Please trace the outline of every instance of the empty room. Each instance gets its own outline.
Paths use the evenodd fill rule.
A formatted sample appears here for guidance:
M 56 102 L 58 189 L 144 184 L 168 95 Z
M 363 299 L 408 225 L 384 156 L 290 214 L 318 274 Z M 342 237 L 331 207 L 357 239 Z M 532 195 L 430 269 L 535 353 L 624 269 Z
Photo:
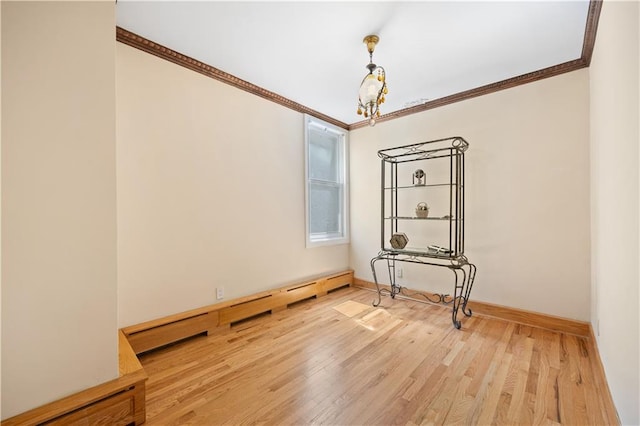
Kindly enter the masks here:
M 265 424 L 282 425 L 497 424 L 640 425 L 640 64 L 640 2 L 615 0 L 527 1 L 296 2 L 246 1 L 2 1 L 0 9 L 1 59 L 1 424 L 211 425 Z

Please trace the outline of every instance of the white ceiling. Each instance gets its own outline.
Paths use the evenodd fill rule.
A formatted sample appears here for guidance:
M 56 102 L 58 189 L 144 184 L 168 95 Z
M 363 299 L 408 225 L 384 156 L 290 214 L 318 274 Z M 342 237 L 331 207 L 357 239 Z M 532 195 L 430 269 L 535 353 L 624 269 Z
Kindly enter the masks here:
M 576 59 L 581 57 L 589 4 L 589 0 L 555 1 L 534 1 L 316 2 L 145 1 L 119 0 L 116 9 L 118 26 L 343 122 L 352 123 L 362 120 L 356 113 L 358 87 L 367 70 L 368 54 L 362 40 L 367 34 L 376 34 L 381 37 L 372 59 L 386 69 L 389 94 L 381 109 L 384 114 Z

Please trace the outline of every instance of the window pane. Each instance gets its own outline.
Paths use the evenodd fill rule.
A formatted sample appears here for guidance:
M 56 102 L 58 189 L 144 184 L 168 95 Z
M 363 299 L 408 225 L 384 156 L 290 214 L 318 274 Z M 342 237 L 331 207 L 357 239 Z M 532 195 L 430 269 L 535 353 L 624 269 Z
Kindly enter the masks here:
M 340 233 L 340 187 L 317 184 L 309 184 L 309 229 L 311 234 L 322 233 Z
M 334 133 L 312 128 L 309 133 L 310 138 L 309 149 L 309 178 L 335 182 L 338 182 L 339 149 L 338 136 Z
M 345 162 L 348 157 L 348 134 L 342 129 L 311 116 L 305 115 L 305 139 L 306 201 L 306 247 L 310 248 L 323 245 L 343 244 L 349 242 L 348 211 L 348 191 L 346 175 L 348 171 L 348 166 Z

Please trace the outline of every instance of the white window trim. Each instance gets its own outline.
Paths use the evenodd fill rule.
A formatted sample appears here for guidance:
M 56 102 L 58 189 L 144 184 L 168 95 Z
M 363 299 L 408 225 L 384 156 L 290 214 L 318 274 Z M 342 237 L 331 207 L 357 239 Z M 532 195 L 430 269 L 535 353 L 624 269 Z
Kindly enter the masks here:
M 309 248 L 332 245 L 347 244 L 350 242 L 349 211 L 349 147 L 348 131 L 307 114 L 304 114 L 305 152 L 305 174 L 304 178 L 305 192 L 305 227 L 306 247 Z M 309 174 L 309 129 L 312 125 L 334 133 L 338 135 L 341 142 L 342 153 L 342 185 L 343 189 L 342 194 L 342 212 L 344 217 L 340 218 L 343 230 L 343 234 L 324 234 L 324 237 L 320 237 L 312 238 L 309 227 L 309 187 L 310 183 Z

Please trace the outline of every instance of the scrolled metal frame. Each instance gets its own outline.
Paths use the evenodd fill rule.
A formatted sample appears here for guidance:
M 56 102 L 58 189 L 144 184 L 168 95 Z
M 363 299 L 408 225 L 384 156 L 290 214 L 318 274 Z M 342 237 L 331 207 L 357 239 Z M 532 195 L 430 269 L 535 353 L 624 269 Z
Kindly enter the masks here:
M 394 298 L 398 295 L 409 297 L 420 295 L 430 302 L 452 305 L 452 321 L 455 328 L 460 329 L 461 325 L 458 315 L 460 309 L 467 318 L 472 315 L 471 309 L 467 306 L 476 275 L 477 268 L 464 254 L 464 153 L 469 147 L 468 141 L 457 136 L 381 150 L 377 153 L 381 160 L 381 250 L 370 262 L 372 272 L 378 295 L 378 300 L 373 302 L 374 307 L 382 303 L 382 295 L 388 295 Z M 399 232 L 398 223 L 403 220 L 416 218 L 398 216 L 398 164 L 415 161 L 427 160 L 449 157 L 449 182 L 440 185 L 449 185 L 449 214 L 441 218 L 428 218 L 432 220 L 448 220 L 449 234 L 449 242 L 446 253 L 432 252 L 422 249 L 396 249 L 386 246 L 387 239 L 385 221 L 390 221 L 390 233 Z M 396 262 L 402 262 L 447 268 L 453 272 L 455 278 L 453 295 L 436 293 L 431 296 L 418 292 L 410 294 L 403 287 L 398 285 L 396 279 Z M 375 266 L 379 260 L 386 260 L 390 286 L 388 290 L 380 286 Z M 391 190 L 389 216 L 387 217 L 385 207 L 387 190 Z M 391 187 L 386 187 L 386 168 L 390 169 Z
M 452 323 L 458 329 L 462 328 L 458 315 L 460 309 L 467 318 L 472 315 L 471 309 L 467 306 L 475 278 L 477 268 L 463 256 L 459 259 L 451 260 L 447 263 L 436 263 L 442 259 L 430 258 L 435 261 L 422 260 L 419 256 L 408 256 L 382 251 L 370 261 L 371 269 L 373 274 L 378 296 L 377 301 L 373 301 L 373 306 L 379 306 L 382 301 L 382 295 L 388 295 L 394 299 L 398 295 L 415 298 L 416 295 L 420 295 L 430 302 L 452 305 Z M 404 262 L 443 267 L 453 271 L 455 278 L 453 296 L 446 294 L 435 294 L 431 296 L 418 292 L 408 293 L 405 288 L 396 283 L 396 262 Z M 375 267 L 376 261 L 386 260 L 389 273 L 390 284 L 389 289 L 380 286 Z

